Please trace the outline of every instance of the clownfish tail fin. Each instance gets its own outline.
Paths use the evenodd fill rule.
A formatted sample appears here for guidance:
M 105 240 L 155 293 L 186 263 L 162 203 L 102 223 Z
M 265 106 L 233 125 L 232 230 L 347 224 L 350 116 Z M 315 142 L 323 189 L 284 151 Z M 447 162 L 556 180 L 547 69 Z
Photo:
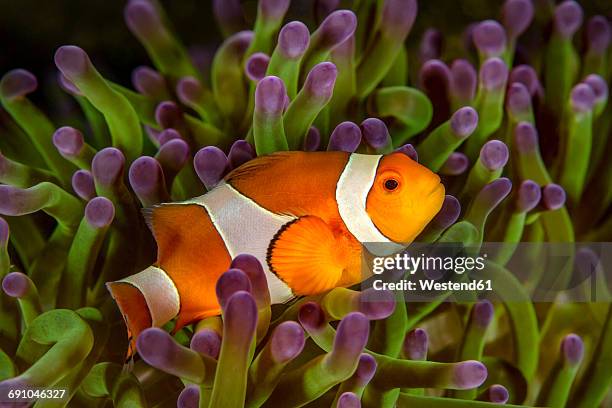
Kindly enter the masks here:
M 166 272 L 156 266 L 151 266 L 142 271 L 118 281 L 106 283 L 107 287 L 118 306 L 127 326 L 129 343 L 127 355 L 128 360 L 136 351 L 136 340 L 140 332 L 150 327 L 160 327 L 178 315 L 180 308 L 180 298 L 177 288 Z

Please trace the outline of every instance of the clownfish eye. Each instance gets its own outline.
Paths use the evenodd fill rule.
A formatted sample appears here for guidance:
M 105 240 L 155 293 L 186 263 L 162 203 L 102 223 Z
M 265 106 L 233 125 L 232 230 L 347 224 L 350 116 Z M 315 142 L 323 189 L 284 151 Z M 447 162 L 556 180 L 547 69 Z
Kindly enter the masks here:
M 392 178 L 385 180 L 384 185 L 385 190 L 390 191 L 390 192 L 396 190 L 399 186 L 399 182 L 395 179 Z

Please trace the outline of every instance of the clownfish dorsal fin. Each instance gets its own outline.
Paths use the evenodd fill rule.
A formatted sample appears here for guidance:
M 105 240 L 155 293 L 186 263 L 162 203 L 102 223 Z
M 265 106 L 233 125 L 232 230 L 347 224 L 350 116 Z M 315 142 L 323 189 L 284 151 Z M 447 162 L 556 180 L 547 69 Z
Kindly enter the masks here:
M 299 218 L 286 224 L 278 232 L 269 247 L 267 260 L 272 272 L 288 285 L 296 295 L 310 295 L 324 292 L 338 286 L 343 274 L 349 263 L 349 254 L 346 244 L 339 241 L 332 228 L 319 217 L 308 215 Z
M 141 209 L 142 214 L 146 224 L 153 235 L 158 245 L 158 251 L 164 251 L 166 248 L 166 243 L 175 243 L 174 238 L 181 233 L 182 226 L 189 218 L 191 211 L 194 207 L 198 207 L 197 204 L 164 203 Z
M 276 152 L 274 153 L 257 157 L 243 164 L 226 175 L 224 179 L 227 182 L 231 184 L 235 181 L 248 179 L 254 176 L 263 168 L 268 168 L 278 163 L 288 159 L 295 153 L 289 152 Z

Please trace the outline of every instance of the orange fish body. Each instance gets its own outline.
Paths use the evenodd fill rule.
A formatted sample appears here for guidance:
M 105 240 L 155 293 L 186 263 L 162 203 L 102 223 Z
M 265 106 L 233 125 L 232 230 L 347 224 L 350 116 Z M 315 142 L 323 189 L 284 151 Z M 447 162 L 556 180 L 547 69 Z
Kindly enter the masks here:
M 215 292 L 216 281 L 229 267 L 232 259 L 239 254 L 248 253 L 258 258 L 266 272 L 272 303 L 282 303 L 296 296 L 321 293 L 339 286 L 349 286 L 362 281 L 361 256 L 370 243 L 386 243 L 391 250 L 399 251 L 410 243 L 440 209 L 445 194 L 438 176 L 400 152 L 385 156 L 354 154 L 339 152 L 283 152 L 257 158 L 232 171 L 219 185 L 205 195 L 178 203 L 162 204 L 146 211 L 147 219 L 158 245 L 158 256 L 156 264 L 135 275 L 108 284 L 109 290 L 121 309 L 133 338 L 147 327 L 160 326 L 177 316 L 176 328 L 221 313 Z

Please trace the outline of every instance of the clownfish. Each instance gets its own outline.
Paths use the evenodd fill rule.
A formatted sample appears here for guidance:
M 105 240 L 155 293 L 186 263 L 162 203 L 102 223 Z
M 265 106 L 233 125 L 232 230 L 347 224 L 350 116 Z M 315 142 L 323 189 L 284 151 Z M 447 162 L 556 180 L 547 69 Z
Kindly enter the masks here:
M 184 201 L 158 205 L 145 211 L 145 217 L 158 246 L 157 262 L 145 270 L 121 280 L 106 284 L 124 317 L 132 343 L 141 331 L 152 326 L 160 327 L 176 317 L 175 331 L 187 324 L 221 313 L 215 290 L 217 280 L 229 267 L 233 257 L 244 253 L 253 255 L 260 261 L 266 274 L 272 303 L 283 303 L 297 296 L 318 294 L 340 286 L 348 287 L 362 281 L 361 259 L 365 251 L 373 250 L 371 243 L 383 243 L 397 253 L 409 245 L 441 208 L 446 193 L 439 176 L 399 151 L 384 156 L 339 152 L 279 152 L 251 160 L 231 172 L 216 186 L 204 195 Z

